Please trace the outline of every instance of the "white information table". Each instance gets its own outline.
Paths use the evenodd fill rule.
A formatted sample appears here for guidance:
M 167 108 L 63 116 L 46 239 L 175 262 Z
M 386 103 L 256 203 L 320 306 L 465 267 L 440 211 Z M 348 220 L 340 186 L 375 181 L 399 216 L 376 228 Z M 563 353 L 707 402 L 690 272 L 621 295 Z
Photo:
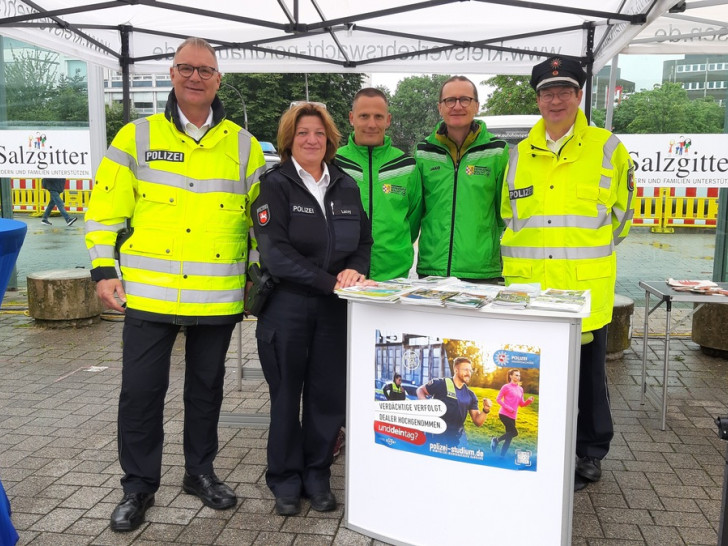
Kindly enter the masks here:
M 347 403 L 346 526 L 354 531 L 394 544 L 438 545 L 471 543 L 479 535 L 483 541 L 509 543 L 514 534 L 522 537 L 523 524 L 538 531 L 539 545 L 570 545 L 571 535 L 581 319 L 589 314 L 529 310 L 475 311 L 410 305 L 349 301 L 348 320 L 349 339 Z M 476 382 L 485 388 L 474 388 L 481 409 L 483 395 L 495 403 L 482 428 L 475 427 L 469 416 L 465 418 L 466 446 L 452 450 L 420 430 L 437 419 L 421 413 L 421 402 L 408 391 L 408 399 L 398 403 L 381 401 L 382 369 L 391 365 L 406 378 L 412 374 L 424 382 L 437 376 L 439 363 L 441 375 L 449 375 L 453 359 L 466 349 L 474 361 L 471 388 Z M 526 399 L 536 391 L 534 404 L 520 408 L 516 422 L 519 432 L 506 456 L 490 449 L 490 438 L 505 431 L 494 400 L 503 381 L 489 384 L 490 377 L 503 377 L 509 367 L 520 368 Z

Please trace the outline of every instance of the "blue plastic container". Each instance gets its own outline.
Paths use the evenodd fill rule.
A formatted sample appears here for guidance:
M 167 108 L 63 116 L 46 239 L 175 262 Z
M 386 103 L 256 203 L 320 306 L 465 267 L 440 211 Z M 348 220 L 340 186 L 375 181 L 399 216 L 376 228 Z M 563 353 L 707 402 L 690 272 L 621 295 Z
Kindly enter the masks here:
M 16 262 L 27 231 L 27 225 L 20 221 L 4 218 L 0 218 L 0 302 L 2 301 L 11 275 Z

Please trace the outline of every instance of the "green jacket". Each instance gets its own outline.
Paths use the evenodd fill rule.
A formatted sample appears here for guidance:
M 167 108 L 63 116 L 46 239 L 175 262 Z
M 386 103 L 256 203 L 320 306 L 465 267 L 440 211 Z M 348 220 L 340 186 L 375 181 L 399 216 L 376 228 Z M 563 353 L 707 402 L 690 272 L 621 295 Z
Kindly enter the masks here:
M 486 128 L 482 121 L 474 121 L 469 135 L 459 149 L 447 136 L 445 123 L 441 123 L 426 140 L 418 143 L 415 158 L 423 183 L 423 208 L 417 274 L 424 275 L 452 276 L 468 279 L 485 279 L 501 277 L 500 240 L 504 225 L 500 212 L 500 198 L 504 174 L 508 159 L 508 146 L 505 141 L 496 139 Z
M 413 263 L 414 256 L 413 243 L 418 237 L 421 214 L 421 182 L 413 158 L 392 145 L 390 138 L 386 136 L 383 146 L 371 147 L 356 145 L 352 133 L 347 145 L 338 149 L 336 163 L 357 182 L 361 193 L 362 204 L 371 221 L 373 242 L 369 278 L 380 281 L 401 277 L 407 277 Z

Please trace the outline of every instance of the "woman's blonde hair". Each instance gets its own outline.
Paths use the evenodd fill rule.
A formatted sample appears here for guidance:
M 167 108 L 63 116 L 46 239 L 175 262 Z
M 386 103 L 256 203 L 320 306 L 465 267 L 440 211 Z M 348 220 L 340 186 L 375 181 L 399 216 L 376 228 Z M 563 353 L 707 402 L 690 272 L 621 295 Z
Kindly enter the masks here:
M 324 107 L 318 104 L 309 102 L 303 102 L 294 106 L 285 112 L 280 119 L 277 138 L 278 149 L 281 161 L 284 162 L 292 157 L 292 146 L 295 136 L 296 129 L 299 119 L 304 116 L 316 116 L 320 118 L 324 126 L 327 140 L 326 151 L 324 157 L 324 163 L 330 163 L 333 159 L 339 146 L 341 135 L 334 122 L 331 116 Z

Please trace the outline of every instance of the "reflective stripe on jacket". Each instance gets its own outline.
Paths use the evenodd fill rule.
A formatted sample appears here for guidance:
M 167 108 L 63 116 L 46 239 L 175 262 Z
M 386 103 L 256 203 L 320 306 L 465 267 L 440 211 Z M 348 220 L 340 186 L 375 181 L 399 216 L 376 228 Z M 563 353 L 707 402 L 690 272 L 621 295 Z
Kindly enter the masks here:
M 609 131 L 587 125 L 586 115 L 578 111 L 573 135 L 556 155 L 547 148 L 544 121 L 540 120 L 511 154 L 502 195 L 502 214 L 506 227 L 501 243 L 504 276 L 507 283 L 540 283 L 542 288 L 591 289 L 591 316 L 583 320 L 582 331 L 596 330 L 611 321 L 616 277 L 616 257 L 614 248 L 627 234 L 631 226 L 633 211 L 633 163 L 624 145 Z
M 422 195 L 420 177 L 413 158 L 392 145 L 390 138 L 386 136 L 383 146 L 357 146 L 351 134 L 347 145 L 337 151 L 336 163 L 356 181 L 361 193 L 362 204 L 371 221 L 373 241 L 369 277 L 380 282 L 399 277 L 407 277 L 413 263 L 414 255 L 413 245 L 419 233 Z
M 86 242 L 91 256 L 94 279 L 116 278 L 114 252 L 118 232 L 129 222 L 133 234 L 120 245 L 120 266 L 127 299 L 127 315 L 153 320 L 186 324 L 209 323 L 237 320 L 242 316 L 250 227 L 250 204 L 258 194 L 258 179 L 266 167 L 262 151 L 255 137 L 225 118 L 221 103 L 217 98 L 213 104 L 213 125 L 198 142 L 184 133 L 179 122 L 175 97 L 172 91 L 166 114 L 157 114 L 125 125 L 114 139 L 99 167 L 86 216 Z

